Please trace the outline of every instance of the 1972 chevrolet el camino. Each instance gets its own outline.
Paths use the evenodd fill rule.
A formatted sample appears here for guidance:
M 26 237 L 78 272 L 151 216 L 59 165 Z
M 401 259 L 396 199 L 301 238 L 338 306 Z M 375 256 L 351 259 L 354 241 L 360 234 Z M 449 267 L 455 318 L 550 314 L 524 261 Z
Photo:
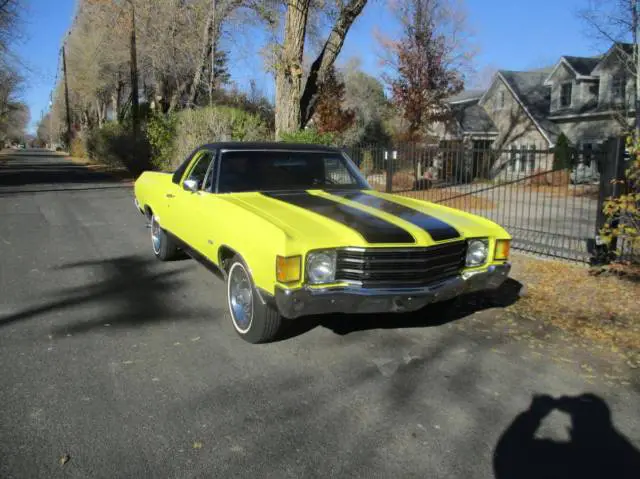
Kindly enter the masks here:
M 240 336 L 250 342 L 267 342 L 276 338 L 286 321 L 306 315 L 346 313 L 415 311 L 432 302 L 446 300 L 467 292 L 495 289 L 505 280 L 510 270 L 509 258 L 510 236 L 502 227 L 484 218 L 444 206 L 402 196 L 381 193 L 372 189 L 354 163 L 340 150 L 322 146 L 269 143 L 219 143 L 200 146 L 173 173 L 145 172 L 135 182 L 135 204 L 150 222 L 152 250 L 159 260 L 170 260 L 182 251 L 212 266 L 226 282 L 228 306 L 233 325 Z

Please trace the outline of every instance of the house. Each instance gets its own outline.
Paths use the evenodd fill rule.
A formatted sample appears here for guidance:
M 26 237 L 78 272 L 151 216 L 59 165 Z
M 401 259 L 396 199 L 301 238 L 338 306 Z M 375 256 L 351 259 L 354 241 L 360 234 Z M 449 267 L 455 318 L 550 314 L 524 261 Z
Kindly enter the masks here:
M 632 44 L 615 44 L 603 55 L 592 57 L 562 56 L 554 66 L 528 71 L 515 71 L 501 70 L 496 73 L 488 89 L 484 91 L 465 91 L 449 99 L 448 103 L 451 110 L 451 119 L 438 127 L 440 136 L 444 142 L 461 141 L 471 145 L 473 151 L 480 151 L 490 145 L 491 151 L 501 150 L 501 154 L 492 158 L 491 176 L 506 171 L 523 174 L 551 167 L 552 155 L 536 153 L 535 150 L 548 150 L 554 146 L 560 133 L 564 133 L 572 144 L 583 152 L 581 161 L 588 163 L 594 161 L 588 153 L 610 137 L 621 134 L 632 124 L 635 113 L 635 78 L 627 61 L 632 57 Z M 474 157 L 474 170 L 481 169 Z

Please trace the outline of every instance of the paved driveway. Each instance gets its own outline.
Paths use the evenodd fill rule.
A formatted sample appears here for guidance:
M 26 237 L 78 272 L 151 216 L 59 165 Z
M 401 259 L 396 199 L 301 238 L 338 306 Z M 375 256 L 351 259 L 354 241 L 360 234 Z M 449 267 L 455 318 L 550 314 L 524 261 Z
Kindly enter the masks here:
M 226 316 L 222 284 L 191 259 L 165 264 L 154 261 L 143 219 L 134 209 L 131 189 L 42 152 L 28 152 L 0 164 L 0 478 L 290 477 L 362 477 L 489 478 L 558 477 L 637 477 L 640 470 L 640 389 L 635 376 L 616 383 L 597 374 L 580 374 L 588 350 L 557 351 L 552 343 L 539 350 L 502 332 L 501 309 L 486 309 L 486 303 L 465 301 L 434 308 L 409 316 L 332 317 L 323 321 L 303 321 L 290 331 L 290 338 L 270 345 L 252 346 L 237 338 Z M 537 394 L 572 397 L 562 400 L 531 400 Z M 67 454 L 69 460 L 63 467 L 58 460 Z M 588 391 L 596 396 L 576 399 Z M 566 429 L 573 419 L 572 438 Z

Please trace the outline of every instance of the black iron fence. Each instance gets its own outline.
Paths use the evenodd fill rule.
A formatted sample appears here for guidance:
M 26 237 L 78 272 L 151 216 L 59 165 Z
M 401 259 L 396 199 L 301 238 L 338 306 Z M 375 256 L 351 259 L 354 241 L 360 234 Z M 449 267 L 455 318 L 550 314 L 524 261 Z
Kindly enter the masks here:
M 603 184 L 607 185 L 614 172 L 612 167 L 620 153 L 618 140 L 612 140 L 600 147 L 580 150 L 573 149 L 561 158 L 549 149 L 530 146 L 494 150 L 488 142 L 474 142 L 471 147 L 463 144 L 428 146 L 420 146 L 408 144 L 391 147 L 361 145 L 344 149 L 358 165 L 374 189 L 435 202 L 481 215 L 498 223 L 507 229 L 513 237 L 513 247 L 538 254 L 583 262 L 591 261 L 599 244 L 597 235 L 602 223 Z

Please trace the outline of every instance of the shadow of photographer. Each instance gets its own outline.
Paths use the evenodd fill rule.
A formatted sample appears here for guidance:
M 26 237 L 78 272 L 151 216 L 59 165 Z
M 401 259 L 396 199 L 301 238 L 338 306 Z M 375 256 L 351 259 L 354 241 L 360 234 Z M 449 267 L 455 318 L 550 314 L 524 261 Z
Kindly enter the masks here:
M 534 396 L 529 408 L 517 416 L 500 438 L 494 452 L 493 465 L 496 479 L 561 478 L 574 478 L 587 479 L 596 478 L 637 479 L 640 475 L 640 453 L 625 436 L 616 430 L 612 422 L 611 412 L 604 400 L 593 394 L 584 394 L 579 396 L 554 398 L 547 395 Z M 535 437 L 542 422 L 553 410 L 561 411 L 569 415 L 571 419 L 570 438 L 567 442 Z

